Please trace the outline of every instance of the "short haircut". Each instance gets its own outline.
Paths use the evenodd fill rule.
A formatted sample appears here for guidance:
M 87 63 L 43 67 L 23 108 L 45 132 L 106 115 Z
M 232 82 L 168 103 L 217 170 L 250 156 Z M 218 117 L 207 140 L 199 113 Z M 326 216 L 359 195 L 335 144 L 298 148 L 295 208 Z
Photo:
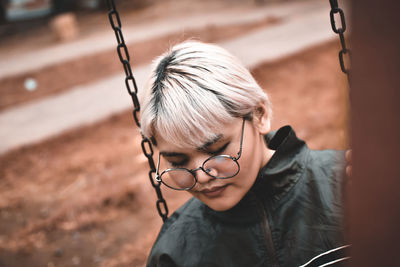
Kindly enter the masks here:
M 174 46 L 167 52 L 154 60 L 151 75 L 140 97 L 141 110 L 140 115 L 141 133 L 155 142 L 154 137 L 157 134 L 179 147 L 199 147 L 216 136 L 225 124 L 238 117 L 247 117 L 251 119 L 256 107 L 262 102 L 267 103 L 269 116 L 272 115 L 268 96 L 260 87 L 247 69 L 232 55 L 224 49 L 218 46 L 194 41 L 187 41 Z

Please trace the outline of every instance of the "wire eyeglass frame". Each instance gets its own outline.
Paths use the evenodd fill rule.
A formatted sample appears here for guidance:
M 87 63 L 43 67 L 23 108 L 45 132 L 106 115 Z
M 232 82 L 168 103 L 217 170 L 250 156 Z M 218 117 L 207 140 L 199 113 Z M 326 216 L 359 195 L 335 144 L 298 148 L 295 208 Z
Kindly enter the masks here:
M 239 152 L 238 152 L 236 157 L 228 155 L 215 155 L 208 158 L 203 162 L 201 166 L 195 169 L 189 169 L 181 167 L 179 168 L 171 168 L 164 170 L 160 175 L 159 173 L 160 159 L 161 155 L 159 153 L 156 171 L 156 175 L 155 180 L 174 190 L 183 191 L 187 191 L 192 189 L 196 185 L 198 181 L 196 171 L 201 170 L 211 177 L 218 179 L 226 179 L 231 178 L 237 175 L 240 170 L 240 166 L 238 162 L 241 156 L 242 152 L 243 138 L 244 134 L 245 122 L 246 118 L 243 118 L 241 133 L 240 146 Z M 215 176 L 209 173 L 211 170 L 204 168 L 205 164 L 211 160 L 217 159 L 218 158 L 231 159 L 237 166 L 237 170 L 234 174 L 225 177 L 221 177 Z M 183 188 L 177 188 L 169 185 L 163 181 L 162 176 L 167 173 L 172 171 L 186 171 L 193 176 L 193 185 Z

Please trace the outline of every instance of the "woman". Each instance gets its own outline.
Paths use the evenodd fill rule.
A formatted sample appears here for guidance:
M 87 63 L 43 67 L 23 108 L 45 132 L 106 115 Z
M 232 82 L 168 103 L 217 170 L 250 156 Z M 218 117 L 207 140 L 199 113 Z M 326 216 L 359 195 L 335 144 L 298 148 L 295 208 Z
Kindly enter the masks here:
M 194 196 L 170 217 L 164 224 L 148 258 L 148 266 L 308 266 L 330 262 L 343 262 L 346 258 L 343 254 L 346 247 L 343 232 L 343 192 L 344 153 L 336 151 L 311 151 L 303 141 L 298 139 L 290 126 L 281 127 L 276 133 L 270 132 L 272 112 L 269 99 L 248 71 L 236 58 L 218 46 L 196 42 L 185 42 L 175 46 L 156 60 L 151 76 L 141 96 L 141 131 L 159 150 L 156 178 L 169 188 L 188 192 Z

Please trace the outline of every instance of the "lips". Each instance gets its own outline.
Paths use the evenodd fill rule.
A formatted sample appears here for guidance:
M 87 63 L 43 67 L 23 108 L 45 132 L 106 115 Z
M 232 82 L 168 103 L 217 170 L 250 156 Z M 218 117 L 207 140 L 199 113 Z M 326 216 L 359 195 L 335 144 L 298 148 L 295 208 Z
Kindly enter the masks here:
M 197 191 L 202 194 L 203 194 L 208 197 L 212 198 L 220 196 L 225 190 L 228 185 L 223 185 L 225 186 L 217 186 L 206 189 L 204 189 L 200 191 Z

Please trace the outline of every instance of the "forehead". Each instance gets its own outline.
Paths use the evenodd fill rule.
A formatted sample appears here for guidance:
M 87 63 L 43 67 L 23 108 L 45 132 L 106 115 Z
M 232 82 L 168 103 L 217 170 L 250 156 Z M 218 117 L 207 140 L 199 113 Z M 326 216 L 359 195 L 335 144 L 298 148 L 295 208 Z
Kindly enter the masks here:
M 215 130 L 211 129 L 206 133 L 202 135 L 204 137 L 194 142 L 191 142 L 187 139 L 190 139 L 190 136 L 186 136 L 184 132 L 179 134 L 179 141 L 176 142 L 174 139 L 168 138 L 169 137 L 164 135 L 159 131 L 157 131 L 154 137 L 156 141 L 157 147 L 160 151 L 169 151 L 192 150 L 200 150 L 230 139 L 241 133 L 239 129 L 242 125 L 239 120 L 235 120 L 230 123 L 226 123 L 222 125 Z

